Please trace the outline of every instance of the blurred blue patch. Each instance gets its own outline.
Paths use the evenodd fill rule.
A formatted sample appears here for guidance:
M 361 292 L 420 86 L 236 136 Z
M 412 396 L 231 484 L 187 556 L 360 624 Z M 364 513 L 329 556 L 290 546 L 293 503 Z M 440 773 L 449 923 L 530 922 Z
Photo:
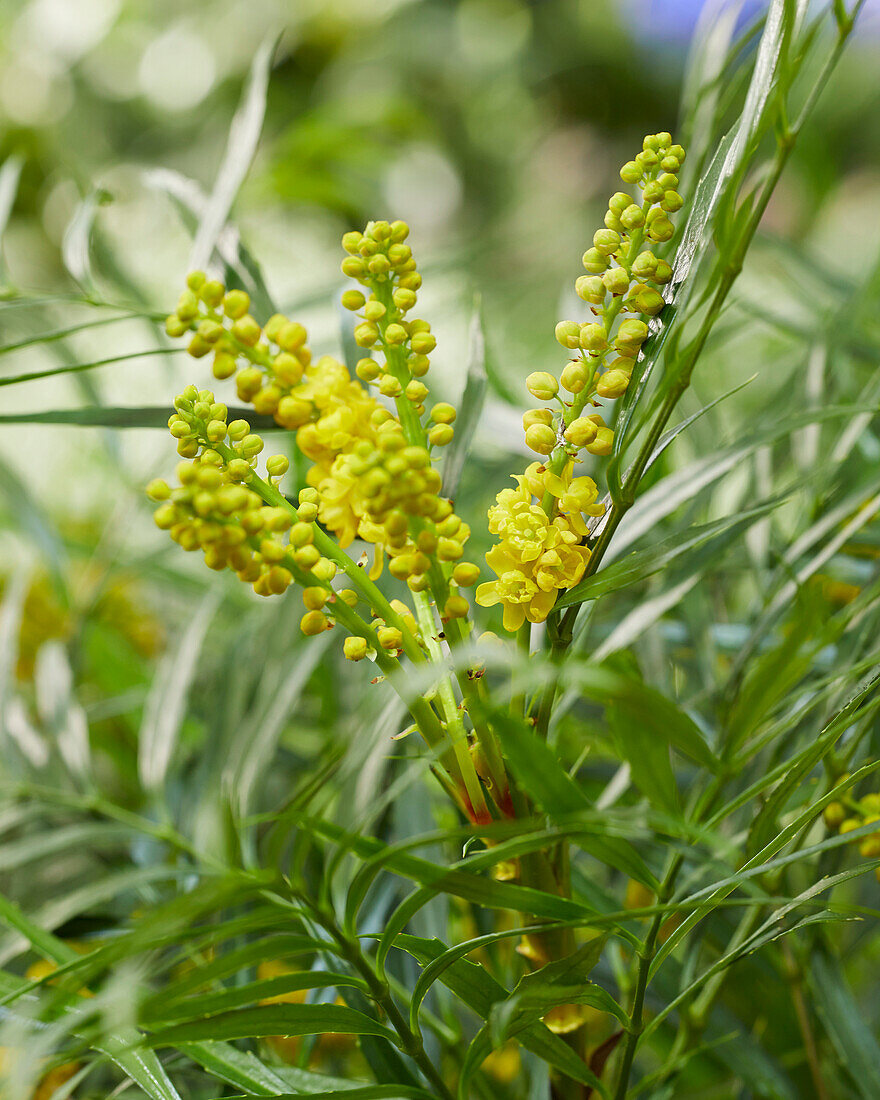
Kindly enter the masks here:
M 737 0 L 624 0 L 631 22 L 638 37 L 655 41 L 659 39 L 669 43 L 685 45 L 691 37 L 703 11 L 709 19 L 713 13 L 737 3 Z M 877 34 L 880 30 L 880 0 L 866 0 L 860 14 L 857 30 L 862 34 Z M 742 26 L 767 8 L 767 0 L 743 0 L 737 25 Z M 828 0 L 817 0 L 811 6 L 813 10 L 828 6 Z M 851 8 L 855 0 L 847 0 L 847 7 Z

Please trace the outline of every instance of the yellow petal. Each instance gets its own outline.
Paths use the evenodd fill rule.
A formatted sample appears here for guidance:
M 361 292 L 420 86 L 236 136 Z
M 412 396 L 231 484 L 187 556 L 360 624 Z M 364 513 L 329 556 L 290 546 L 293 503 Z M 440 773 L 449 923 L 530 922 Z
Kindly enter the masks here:
M 525 620 L 526 615 L 525 606 L 522 604 L 513 604 L 507 603 L 504 605 L 503 618 L 503 626 L 507 631 L 512 633 L 519 630 Z
M 480 606 L 486 607 L 493 606 L 499 602 L 500 597 L 498 596 L 495 582 L 487 582 L 481 584 L 477 587 L 475 595 L 476 603 Z

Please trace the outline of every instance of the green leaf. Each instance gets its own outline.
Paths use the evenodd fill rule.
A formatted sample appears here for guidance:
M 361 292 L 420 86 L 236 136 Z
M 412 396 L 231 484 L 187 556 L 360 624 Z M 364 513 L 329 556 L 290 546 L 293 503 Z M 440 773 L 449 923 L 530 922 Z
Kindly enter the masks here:
M 718 761 L 706 742 L 698 726 L 681 708 L 659 691 L 632 675 L 626 674 L 606 665 L 598 666 L 590 663 L 576 662 L 565 668 L 563 680 L 567 686 L 576 687 L 580 693 L 603 703 L 610 712 L 620 709 L 626 710 L 632 719 L 647 727 L 655 738 L 667 743 L 689 758 L 713 771 L 718 768 Z
M 98 208 L 111 199 L 107 192 L 97 188 L 91 188 L 84 199 L 78 204 L 64 234 L 62 245 L 62 257 L 65 268 L 80 288 L 88 295 L 92 295 L 95 289 L 95 285 L 91 267 L 91 236 Z
M 3 257 L 2 242 L 17 193 L 22 169 L 24 165 L 24 159 L 18 155 L 11 155 L 6 158 L 0 168 L 0 284 L 5 283 L 7 274 Z
M 96 406 L 87 408 L 6 414 L 0 415 L 0 423 L 19 424 L 71 425 L 84 427 L 125 428 L 159 428 L 167 431 L 167 422 L 174 409 L 168 406 L 116 407 Z M 260 415 L 248 408 L 231 407 L 228 411 L 229 422 L 235 419 L 246 419 L 254 431 L 261 433 L 282 430 L 272 417 Z
M 182 1044 L 180 1049 L 213 1076 L 233 1086 L 248 1089 L 249 1095 L 276 1097 L 282 1094 L 288 1084 L 275 1070 L 261 1062 L 253 1053 L 242 1051 L 227 1043 L 216 1041 L 207 1041 L 203 1043 Z M 328 1081 L 321 1081 L 313 1091 L 326 1088 Z
M 305 1093 L 314 1097 L 318 1100 L 328 1100 L 341 1094 L 349 1100 L 436 1100 L 435 1094 L 417 1086 L 403 1085 L 369 1085 L 363 1086 L 341 1082 L 339 1086 L 332 1091 L 317 1092 L 309 1088 L 296 1093 L 270 1094 L 280 1100 L 296 1100 Z M 234 1098 L 230 1100 L 245 1100 L 245 1098 Z M 308 1075 L 313 1078 L 320 1075 Z
M 656 736 L 656 727 L 649 721 L 644 720 L 646 712 L 626 699 L 607 709 L 606 716 L 621 758 L 629 764 L 631 777 L 634 784 L 655 808 L 676 816 L 681 812 L 678 791 L 672 765 L 669 742 L 665 738 Z
M 189 260 L 189 270 L 198 270 L 208 266 L 220 235 L 225 226 L 233 204 L 250 168 L 257 150 L 265 114 L 269 80 L 278 37 L 273 35 L 264 40 L 254 56 L 238 108 L 231 124 L 223 161 L 216 177 L 213 190 L 200 218 Z
M 369 991 L 363 980 L 343 974 L 320 970 L 304 970 L 271 978 L 235 985 L 217 992 L 208 993 L 201 991 L 188 998 L 171 1000 L 164 998 L 154 1003 L 149 1014 L 142 1014 L 143 1022 L 160 1023 L 179 1022 L 207 1015 L 212 1015 L 296 991 L 342 987 L 354 987 Z
M 690 552 L 711 542 L 728 547 L 735 538 L 758 520 L 775 510 L 788 498 L 783 496 L 774 498 L 736 515 L 728 517 L 675 534 L 642 551 L 637 551 L 599 571 L 562 595 L 555 605 L 556 610 L 587 601 L 630 586 L 660 571 L 668 568 Z
M 342 1005 L 328 1004 L 276 1004 L 232 1011 L 201 1019 L 151 1030 L 147 1041 L 153 1046 L 173 1046 L 194 1041 L 235 1039 L 278 1036 L 318 1035 L 330 1033 L 379 1036 L 395 1043 L 399 1042 L 397 1035 L 390 1029 L 361 1013 Z
M 493 721 L 498 729 L 505 758 L 518 782 L 540 809 L 553 819 L 585 811 L 592 812 L 593 807 L 580 787 L 564 769 L 551 749 L 531 728 L 500 712 L 493 715 Z M 633 846 L 622 838 L 610 836 L 585 836 L 578 841 L 581 847 L 602 862 L 621 870 L 650 889 L 657 890 L 657 881 Z
M 189 622 L 174 646 L 165 653 L 156 670 L 151 687 L 146 699 L 138 739 L 138 770 L 141 782 L 146 790 L 155 792 L 162 789 L 184 718 L 189 691 L 196 673 L 199 656 L 210 624 L 220 605 L 221 593 L 215 589 L 206 595 L 200 605 L 190 617 Z
M 0 387 L 12 385 L 52 377 L 63 374 L 77 373 L 94 369 L 101 367 L 148 357 L 175 354 L 179 351 L 175 348 L 155 348 L 143 351 L 114 356 L 99 360 L 56 367 L 48 370 L 29 372 L 11 376 L 0 376 Z
M 470 354 L 465 386 L 459 406 L 452 443 L 447 447 L 443 467 L 443 478 L 442 495 L 453 499 L 457 493 L 461 477 L 481 416 L 488 384 L 485 337 L 479 298 L 475 303 L 470 330 Z
M 483 1019 L 487 1020 L 495 1003 L 506 1000 L 510 993 L 477 964 L 462 959 L 447 968 L 439 980 Z M 555 1068 L 582 1083 L 597 1087 L 596 1079 L 587 1066 L 561 1038 L 553 1033 L 542 1023 L 536 1023 L 525 1029 L 519 1036 L 520 1044 Z M 410 953 L 425 967 L 449 949 L 439 941 L 423 939 L 402 933 L 397 937 L 396 946 Z M 602 1086 L 598 1085 L 599 1091 L 604 1093 Z
M 813 955 L 809 964 L 809 979 L 814 1003 L 822 1020 L 823 1025 L 836 1050 L 842 1066 L 863 1100 L 873 1100 L 880 1095 L 880 1046 L 865 1021 L 864 1009 L 856 1002 L 843 974 L 841 963 L 820 948 Z

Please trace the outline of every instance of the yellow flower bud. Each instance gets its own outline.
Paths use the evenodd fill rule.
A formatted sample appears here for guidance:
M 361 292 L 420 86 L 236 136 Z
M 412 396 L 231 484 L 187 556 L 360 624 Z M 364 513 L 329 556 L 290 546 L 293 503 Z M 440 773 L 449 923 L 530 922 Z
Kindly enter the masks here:
M 614 253 L 620 245 L 620 235 L 615 231 L 607 228 L 603 230 L 599 230 L 594 234 L 593 241 L 594 247 L 601 253 L 605 255 L 610 255 Z
M 525 439 L 527 446 L 538 454 L 549 455 L 558 443 L 556 433 L 551 427 L 541 424 L 533 424 L 525 431 Z
M 523 430 L 525 431 L 534 424 L 540 424 L 552 426 L 553 422 L 553 413 L 548 409 L 540 408 L 542 409 L 535 409 L 527 410 L 522 418 Z
M 579 345 L 580 327 L 577 322 L 571 321 L 560 321 L 556 326 L 555 331 L 555 335 L 558 342 L 564 347 L 571 350 L 576 349 Z
M 430 416 L 431 421 L 440 424 L 450 424 L 454 422 L 457 414 L 455 408 L 450 404 L 441 402 L 433 406 Z
M 582 258 L 582 262 L 585 269 L 588 273 L 595 275 L 600 274 L 608 268 L 609 264 L 609 260 L 607 256 L 594 247 L 585 251 Z
M 173 504 L 167 502 L 162 504 L 155 510 L 153 518 L 156 526 L 163 530 L 167 530 L 171 528 L 176 519 L 176 510 Z
M 583 360 L 576 360 L 566 365 L 561 374 L 560 381 L 563 388 L 573 394 L 580 393 L 586 385 L 591 373 Z
M 480 568 L 475 564 L 463 561 L 457 564 L 453 570 L 453 579 L 456 584 L 461 587 L 470 587 L 477 583 L 480 575 Z
M 630 285 L 630 278 L 626 271 L 621 267 L 617 267 L 607 271 L 603 277 L 603 283 L 607 290 L 613 295 L 617 296 L 625 294 L 628 290 Z
M 329 594 L 327 590 L 319 586 L 310 586 L 303 589 L 302 595 L 304 604 L 307 610 L 321 610 L 326 604 Z
M 608 370 L 599 380 L 597 384 L 597 393 L 604 398 L 613 399 L 623 395 L 629 383 L 630 376 L 627 372 L 620 370 Z
M 303 634 L 307 636 L 315 636 L 330 628 L 331 625 L 327 617 L 320 610 L 310 610 L 301 618 L 300 625 Z
M 382 648 L 388 650 L 400 650 L 402 646 L 402 642 L 403 638 L 402 633 L 398 628 L 387 626 L 382 626 L 377 632 L 379 643 Z
M 353 311 L 363 308 L 365 301 L 365 297 L 361 291 L 353 289 L 345 291 L 342 295 L 341 302 L 344 308 Z
M 606 334 L 603 326 L 596 323 L 589 323 L 581 326 L 579 336 L 579 340 L 580 346 L 586 350 L 593 352 L 602 352 L 607 346 Z
M 648 331 L 646 324 L 638 319 L 628 319 L 621 323 L 616 335 L 615 348 L 619 351 L 624 348 L 638 349 L 647 337 Z
M 596 436 L 598 430 L 596 425 L 589 419 L 585 417 L 579 417 L 572 421 L 572 422 L 563 434 L 566 441 L 576 446 L 581 447 L 593 442 Z
M 163 479 L 154 479 L 147 484 L 146 489 L 146 495 L 152 500 L 156 502 L 161 502 L 169 499 L 171 492 L 169 485 Z
M 272 477 L 281 477 L 289 470 L 289 459 L 283 455 L 272 455 L 267 461 L 266 465 L 268 474 Z
M 307 339 L 307 333 L 303 325 L 297 322 L 289 322 L 283 326 L 278 334 L 278 344 L 284 351 L 293 353 L 302 348 Z
M 625 209 L 620 216 L 620 220 L 625 229 L 631 231 L 642 227 L 645 223 L 645 215 L 640 206 L 633 204 Z
M 601 277 L 594 275 L 592 276 L 586 275 L 578 277 L 575 283 L 575 290 L 579 297 L 588 302 L 595 305 L 602 305 L 606 294 L 606 287 Z
M 450 538 L 439 538 L 438 543 L 437 554 L 441 561 L 458 561 L 463 555 L 463 548 L 460 542 Z
M 428 441 L 431 446 L 446 446 L 451 442 L 454 435 L 454 430 L 451 425 L 445 424 L 439 424 L 429 430 L 428 435 Z
M 233 289 L 227 292 L 223 299 L 223 310 L 226 316 L 233 320 L 236 320 L 245 316 L 250 306 L 250 299 L 248 294 L 242 290 Z
M 379 340 L 379 331 L 376 325 L 371 322 L 363 322 L 355 327 L 354 332 L 354 339 L 358 346 L 363 347 L 371 347 Z
M 189 324 L 176 314 L 171 314 L 166 318 L 165 329 L 167 335 L 173 338 L 177 338 L 183 335 L 189 328 Z
M 436 346 L 436 339 L 430 332 L 418 332 L 411 337 L 410 345 L 414 353 L 422 355 L 429 354 Z
M 460 595 L 454 594 L 449 596 L 444 605 L 443 612 L 443 618 L 447 619 L 462 618 L 467 617 L 470 605 L 466 598 Z
M 824 822 L 829 829 L 839 829 L 846 819 L 846 808 L 841 802 L 831 802 L 826 807 L 823 814 Z
M 368 652 L 368 646 L 367 642 L 364 638 L 357 636 L 350 636 L 345 639 L 343 645 L 343 653 L 346 659 L 354 661 L 359 661 L 365 658 Z
M 592 454 L 599 456 L 607 455 L 611 453 L 613 446 L 614 434 L 612 430 L 606 427 L 598 428 L 596 436 L 592 442 L 586 445 L 586 449 Z
M 406 330 L 401 324 L 395 323 L 391 323 L 386 327 L 385 334 L 385 342 L 392 345 L 398 345 L 404 343 L 407 339 L 408 335 Z
M 544 401 L 552 400 L 558 392 L 559 384 L 556 378 L 548 372 L 534 372 L 526 378 L 526 386 L 530 394 L 539 400 Z

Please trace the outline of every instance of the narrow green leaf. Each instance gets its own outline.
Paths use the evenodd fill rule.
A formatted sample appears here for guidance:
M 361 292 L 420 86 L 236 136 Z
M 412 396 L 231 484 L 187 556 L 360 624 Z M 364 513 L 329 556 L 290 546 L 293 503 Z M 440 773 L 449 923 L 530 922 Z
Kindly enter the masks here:
M 174 646 L 168 650 L 159 663 L 146 699 L 138 739 L 138 773 L 145 790 L 156 792 L 163 787 L 184 718 L 189 691 L 195 676 L 199 655 L 210 624 L 216 614 L 222 598 L 218 590 L 208 592 Z
M 469 360 L 464 391 L 459 406 L 453 441 L 446 450 L 443 468 L 443 495 L 453 499 L 457 493 L 463 469 L 478 425 L 485 400 L 488 383 L 485 337 L 479 298 L 475 304 L 470 330 L 470 343 Z
M 176 354 L 179 350 L 175 348 L 157 348 L 138 352 L 134 352 L 85 363 L 81 363 L 56 367 L 48 370 L 29 372 L 11 376 L 0 376 L 0 387 L 48 378 L 63 374 L 77 373 L 90 370 L 109 365 L 154 356 Z
M 864 1009 L 855 1000 L 842 971 L 841 961 L 832 959 L 826 951 L 819 949 L 813 955 L 809 964 L 810 988 L 824 1027 L 838 1054 L 841 1064 L 863 1100 L 873 1100 L 880 1095 L 880 1046 L 865 1021 Z
M 231 124 L 223 161 L 215 181 L 213 190 L 199 222 L 189 260 L 189 271 L 205 268 L 210 262 L 217 240 L 227 221 L 234 201 L 249 170 L 256 152 L 265 114 L 268 85 L 277 39 L 274 35 L 262 43 L 253 59 L 239 106 Z
M 499 730 L 504 755 L 517 780 L 538 806 L 553 819 L 593 809 L 585 794 L 560 764 L 554 752 L 530 728 L 499 712 L 492 717 Z M 617 868 L 654 891 L 657 887 L 657 881 L 633 846 L 622 838 L 610 836 L 586 836 L 579 839 L 580 846 L 600 861 Z
M 65 410 L 52 410 L 28 413 L 0 414 L 0 423 L 19 424 L 73 425 L 87 427 L 124 428 L 159 428 L 167 431 L 167 422 L 174 410 L 169 406 L 117 407 L 96 406 L 85 408 Z M 231 407 L 228 412 L 230 422 L 234 419 L 246 419 L 254 431 L 262 433 L 282 430 L 272 417 L 256 414 L 252 409 Z
M 440 981 L 483 1019 L 487 1020 L 494 1004 L 508 998 L 509 992 L 477 964 L 461 959 L 446 969 Z M 582 1083 L 595 1085 L 595 1077 L 586 1065 L 562 1039 L 553 1033 L 542 1023 L 535 1023 L 519 1035 L 521 1045 L 563 1073 Z M 396 946 L 410 953 L 425 967 L 449 949 L 439 941 L 423 939 L 402 933 L 397 937 Z
M 724 545 L 730 545 L 736 537 L 762 517 L 771 513 L 788 498 L 784 496 L 772 499 L 744 512 L 678 533 L 643 550 L 633 552 L 625 558 L 610 565 L 563 594 L 555 606 L 556 610 L 585 602 L 632 585 L 674 564 L 690 552 L 714 540 Z
M 342 1005 L 320 1004 L 276 1004 L 243 1009 L 152 1030 L 147 1041 L 153 1046 L 175 1046 L 181 1043 L 208 1040 L 224 1040 L 276 1036 L 291 1036 L 337 1034 L 372 1035 L 397 1043 L 398 1036 L 390 1029 L 361 1013 Z

